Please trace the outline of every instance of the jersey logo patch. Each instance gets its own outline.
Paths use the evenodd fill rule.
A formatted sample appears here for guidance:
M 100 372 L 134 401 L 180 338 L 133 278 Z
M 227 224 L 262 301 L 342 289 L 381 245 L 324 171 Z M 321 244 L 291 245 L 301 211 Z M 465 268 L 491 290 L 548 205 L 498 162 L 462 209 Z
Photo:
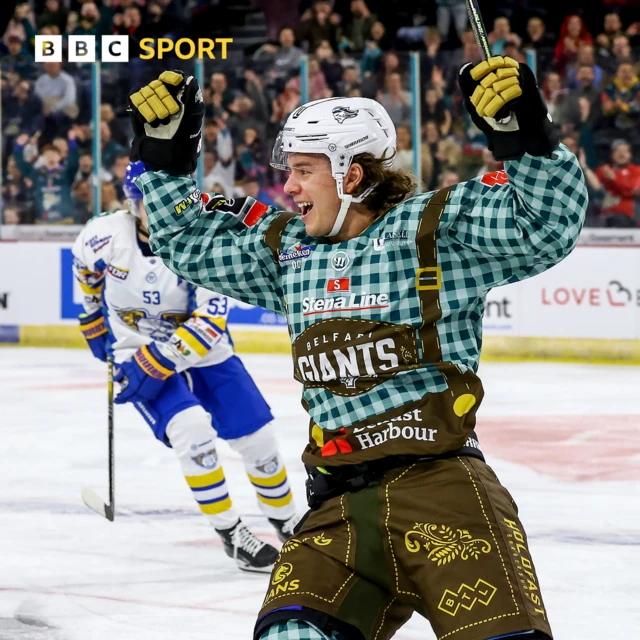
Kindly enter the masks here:
M 497 185 L 507 184 L 509 181 L 507 173 L 503 170 L 492 172 L 483 175 L 481 179 L 482 183 L 490 187 Z

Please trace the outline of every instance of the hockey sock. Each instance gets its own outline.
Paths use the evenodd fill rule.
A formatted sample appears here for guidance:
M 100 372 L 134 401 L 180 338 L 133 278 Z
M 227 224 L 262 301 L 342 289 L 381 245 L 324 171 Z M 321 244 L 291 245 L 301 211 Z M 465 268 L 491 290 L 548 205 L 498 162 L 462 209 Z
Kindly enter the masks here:
M 239 516 L 232 506 L 224 473 L 215 446 L 216 433 L 211 427 L 208 414 L 199 406 L 189 408 L 176 415 L 167 428 L 167 435 L 180 461 L 185 478 L 201 511 L 216 529 L 228 529 L 238 522 Z
M 279 454 L 276 440 L 270 423 L 250 435 L 228 441 L 229 445 L 242 456 L 247 474 L 255 490 L 261 511 L 269 518 L 281 520 L 286 520 L 295 514 L 295 508 L 286 470 Z

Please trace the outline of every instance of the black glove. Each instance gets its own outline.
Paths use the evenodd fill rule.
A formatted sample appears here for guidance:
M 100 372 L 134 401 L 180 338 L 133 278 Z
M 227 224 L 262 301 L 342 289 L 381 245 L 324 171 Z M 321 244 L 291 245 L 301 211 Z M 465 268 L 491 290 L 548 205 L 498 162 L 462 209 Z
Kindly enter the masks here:
M 201 146 L 201 136 L 205 107 L 201 91 L 194 76 L 185 76 L 181 71 L 165 71 L 155 80 L 130 95 L 129 100 L 134 135 L 130 159 L 142 161 L 153 170 L 163 170 L 173 175 L 191 174 L 195 171 Z
M 509 57 L 496 56 L 473 67 L 470 62 L 460 70 L 458 81 L 464 97 L 464 104 L 474 123 L 487 136 L 489 148 L 497 161 L 521 158 L 526 153 L 536 156 L 548 156 L 559 145 L 559 133 L 553 124 L 539 90 L 533 73 L 527 65 L 521 64 Z

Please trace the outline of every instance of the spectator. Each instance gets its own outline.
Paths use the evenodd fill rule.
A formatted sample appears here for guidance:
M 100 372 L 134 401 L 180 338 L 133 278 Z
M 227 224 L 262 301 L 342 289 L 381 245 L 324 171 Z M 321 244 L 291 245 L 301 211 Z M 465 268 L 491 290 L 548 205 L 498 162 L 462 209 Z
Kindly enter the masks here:
M 14 207 L 20 212 L 20 223 L 29 223 L 33 222 L 35 212 L 34 208 L 33 183 L 21 173 L 13 156 L 9 156 L 7 163 L 7 171 L 3 181 L 2 192 L 3 203 L 5 207 L 9 206 Z
M 34 86 L 34 91 L 43 104 L 43 113 L 45 117 L 45 133 L 43 137 L 50 140 L 57 135 L 65 134 L 70 127 L 72 122 L 79 114 L 75 81 L 70 75 L 62 71 L 62 63 L 54 62 L 45 62 L 43 66 L 45 73 L 38 78 Z
M 292 79 L 286 84 L 284 92 L 272 101 L 272 114 L 270 118 L 270 124 L 272 129 L 277 132 L 281 129 L 284 122 L 290 113 L 292 113 L 301 103 L 301 96 L 300 89 Z
M 614 40 L 611 55 L 603 58 L 603 67 L 606 73 L 610 76 L 615 75 L 619 66 L 624 63 L 634 64 L 634 59 L 629 40 L 626 36 L 622 35 L 623 36 L 617 36 Z
M 88 180 L 92 186 L 95 182 L 93 172 L 94 165 L 93 160 L 93 156 L 91 152 L 86 152 L 79 155 L 78 171 L 74 177 L 74 182 L 81 180 Z M 100 183 L 106 182 L 110 182 L 113 178 L 112 174 L 103 167 L 100 168 Z
M 580 126 L 581 120 L 581 107 L 580 103 L 581 99 L 587 99 L 589 106 L 589 120 L 593 128 L 599 119 L 600 115 L 600 91 L 595 84 L 595 80 L 594 67 L 587 65 L 581 65 L 578 69 L 576 79 L 578 87 L 567 93 L 562 106 L 561 112 L 558 116 L 558 124 L 571 123 L 577 130 Z
M 578 71 L 581 66 L 588 66 L 592 68 L 594 77 L 593 86 L 599 88 L 602 84 L 604 77 L 604 70 L 595 63 L 595 54 L 593 45 L 583 45 L 579 51 L 575 63 L 568 67 L 564 81 L 564 84 L 567 89 L 575 89 L 581 86 L 580 82 L 577 78 Z
M 371 79 L 373 82 L 369 82 L 370 89 L 371 89 L 375 95 L 375 89 L 373 83 L 379 70 L 382 57 L 382 50 L 377 42 L 373 40 L 368 40 L 365 47 L 361 60 L 361 76 L 364 83 L 365 80 Z
M 526 57 L 520 49 L 519 45 L 512 41 L 509 41 L 505 43 L 503 50 L 503 55 L 511 58 L 515 60 L 519 63 L 526 63 Z
M 618 14 L 614 12 L 609 12 L 604 17 L 604 32 L 597 36 L 596 41 L 599 48 L 607 50 L 611 50 L 616 37 L 624 34 L 622 27 L 622 23 Z
M 20 212 L 17 207 L 11 206 L 4 206 L 3 209 L 3 214 L 2 223 L 5 225 L 15 225 L 20 224 L 21 220 Z
M 461 182 L 461 178 L 457 172 L 449 169 L 443 172 L 438 182 L 438 189 L 442 189 L 447 187 L 451 187 Z
M 575 13 L 566 17 L 562 24 L 560 36 L 555 49 L 554 56 L 554 63 L 557 71 L 563 76 L 567 65 L 574 62 L 580 47 L 585 44 L 593 45 L 593 41 L 587 30 L 582 18 Z
M 393 168 L 397 170 L 403 170 L 414 175 L 414 162 L 413 139 L 410 127 L 405 125 L 400 125 L 396 127 L 397 137 L 397 150 L 393 162 Z M 429 147 L 423 143 L 421 150 L 421 180 L 424 186 L 430 184 L 433 171 L 433 159 Z
M 386 109 L 393 122 L 400 124 L 405 123 L 410 121 L 412 111 L 411 106 L 411 94 L 403 89 L 402 84 L 402 77 L 400 73 L 396 72 L 392 72 L 387 76 L 386 87 L 386 91 L 378 94 L 378 100 Z
M 542 84 L 542 94 L 548 109 L 549 114 L 554 122 L 561 119 L 562 108 L 566 93 L 566 89 L 564 89 L 560 75 L 556 72 L 552 72 L 547 74 Z
M 379 21 L 377 21 L 372 24 L 370 32 L 369 39 L 365 43 L 365 47 L 369 41 L 370 42 L 375 43 L 380 50 L 384 52 L 389 50 L 391 46 L 391 42 L 386 34 L 386 29 L 383 23 Z
M 539 69 L 548 69 L 553 58 L 554 47 L 555 43 L 553 39 L 546 30 L 546 23 L 539 17 L 535 16 L 528 19 L 526 30 L 527 34 L 524 38 L 522 44 L 523 48 L 531 48 L 535 50 L 537 57 L 537 64 Z
M 3 157 L 9 155 L 16 137 L 23 131 L 31 136 L 43 129 L 44 121 L 42 103 L 32 90 L 29 81 L 22 80 L 17 83 L 10 96 L 3 90 L 2 111 Z
M 60 34 L 66 31 L 68 16 L 68 11 L 62 4 L 60 0 L 45 0 L 44 10 L 37 18 L 36 23 L 37 27 L 41 29 L 43 26 L 54 25 L 58 27 Z
M 488 41 L 491 48 L 492 55 L 503 55 L 504 51 L 504 47 L 507 42 L 511 42 L 520 45 L 521 41 L 520 37 L 511 31 L 511 27 L 508 18 L 502 16 L 494 19 L 494 28 L 488 35 Z
M 89 181 L 81 180 L 73 184 L 72 191 L 71 207 L 70 210 L 71 214 L 60 222 L 69 223 L 84 224 L 93 216 L 93 189 Z
M 428 87 L 424 94 L 424 100 L 421 111 L 423 125 L 428 120 L 436 121 L 441 137 L 449 135 L 452 123 L 452 117 L 451 113 L 446 107 L 443 99 L 439 97 L 439 93 L 434 87 Z
M 431 179 L 425 189 L 432 190 L 437 187 L 441 175 L 444 171 L 453 170 L 457 167 L 462 155 L 462 150 L 460 146 L 452 137 L 442 139 L 436 122 L 432 120 L 423 125 L 424 139 L 433 159 L 433 170 Z
M 341 96 L 347 96 L 352 89 L 360 89 L 360 82 L 359 71 L 356 66 L 351 65 L 344 68 L 341 80 L 337 84 L 335 94 Z
M 214 122 L 207 125 L 209 138 L 213 135 L 213 143 L 209 147 L 213 163 L 209 171 L 206 171 L 205 184 L 218 183 L 222 184 L 224 188 L 224 193 L 231 196 L 234 181 L 235 171 L 235 164 L 232 139 L 229 131 L 224 120 L 219 119 Z
M 304 14 L 298 28 L 297 38 L 302 44 L 303 48 L 310 53 L 314 53 L 323 40 L 327 40 L 335 51 L 337 49 L 340 17 L 332 12 L 332 8 L 331 3 L 326 0 L 315 0 L 310 10 Z
M 247 128 L 255 129 L 262 141 L 265 137 L 265 127 L 263 122 L 254 115 L 254 104 L 252 100 L 246 96 L 240 95 L 228 106 L 232 114 L 229 118 L 228 123 L 233 142 L 236 147 L 243 143 L 244 139 L 244 133 Z
M 122 155 L 126 153 L 126 148 L 120 145 L 112 139 L 111 130 L 110 126 L 104 120 L 100 124 L 101 163 L 105 169 L 110 170 L 115 161 L 115 159 L 118 155 Z
M 600 214 L 603 201 L 605 197 L 606 193 L 602 184 L 595 173 L 588 165 L 584 148 L 579 148 L 576 154 L 586 179 L 589 200 L 586 217 L 585 225 L 590 227 L 599 226 L 606 221 L 606 217 L 601 217 Z
M 78 24 L 70 35 L 79 36 L 94 36 L 96 47 L 96 58 L 99 59 L 101 55 L 101 36 L 112 34 L 114 14 L 110 6 L 111 2 L 104 2 L 99 10 L 97 6 L 94 2 L 89 1 L 82 4 L 79 16 Z
M 111 104 L 103 103 L 100 108 L 100 121 L 108 123 L 110 130 L 112 139 L 121 146 L 126 147 L 129 145 L 129 137 L 126 132 L 125 127 L 118 120 Z
M 236 168 L 238 174 L 243 178 L 249 176 L 258 178 L 262 178 L 266 169 L 266 164 L 263 149 L 263 141 L 260 139 L 258 129 L 251 127 L 247 127 L 244 131 L 242 144 L 238 145 L 237 150 L 237 154 L 238 164 Z
M 498 161 L 496 161 L 491 151 L 486 146 L 482 151 L 482 159 L 483 163 L 476 175 L 480 177 L 503 169 L 505 163 Z
M 14 153 L 16 164 L 21 173 L 32 182 L 34 186 L 36 210 L 36 221 L 44 223 L 59 223 L 67 217 L 71 205 L 69 198 L 72 182 L 78 168 L 78 154 L 75 132 L 72 128 L 69 132 L 69 156 L 65 165 L 61 164 L 60 152 L 52 145 L 45 145 L 41 152 L 43 163 L 41 167 L 37 168 L 31 163 L 26 161 L 23 155 L 24 147 L 28 140 L 28 134 L 22 134 L 17 138 Z
M 24 2 L 17 4 L 10 20 L 4 33 L 3 40 L 5 44 L 8 44 L 8 39 L 13 36 L 17 37 L 24 43 L 27 39 L 29 34 L 27 32 L 23 23 L 24 20 L 29 21 L 29 18 L 31 10 L 28 2 Z M 33 25 L 30 25 L 30 30 L 33 30 Z
M 317 49 L 315 58 L 319 64 L 319 68 L 322 73 L 326 86 L 328 89 L 323 97 L 329 97 L 336 94 L 337 86 L 343 75 L 344 67 L 327 41 L 323 41 Z
M 255 118 L 262 122 L 266 121 L 268 117 L 268 109 L 263 82 L 252 69 L 244 69 L 243 74 L 245 83 L 244 88 L 244 93 L 253 102 L 253 108 L 252 112 Z
M 114 212 L 123 209 L 123 203 L 118 200 L 116 190 L 114 186 L 111 182 L 103 182 L 101 185 L 101 212 Z M 80 181 L 84 183 L 88 181 Z
M 627 141 L 621 139 L 613 140 L 611 147 L 610 164 L 606 164 L 598 168 L 595 173 L 604 187 L 606 193 L 601 212 L 604 222 L 604 226 L 629 227 L 637 227 L 640 220 L 640 166 L 632 163 L 631 147 Z
M 323 98 L 327 98 L 332 96 L 332 92 L 329 88 L 323 72 L 320 66 L 320 62 L 315 58 L 310 58 L 308 65 L 308 82 L 309 100 L 311 101 Z M 299 81 L 299 77 L 293 80 Z M 319 47 L 317 51 L 322 51 Z
M 60 137 L 55 137 L 51 143 L 59 151 L 60 155 L 60 162 L 63 163 L 68 159 L 69 146 L 66 138 Z
M 228 88 L 228 83 L 226 75 L 220 71 L 212 74 L 210 79 L 211 101 L 214 108 L 212 115 L 217 116 L 221 116 L 223 111 L 228 110 L 230 105 L 235 99 L 235 93 Z
M 129 157 L 128 153 L 121 153 L 123 154 L 117 155 L 110 171 L 111 175 L 111 181 L 116 190 L 117 198 L 121 201 L 125 201 L 125 196 L 123 186 L 127 167 L 129 163 Z
M 436 0 L 437 12 L 437 27 L 442 40 L 447 41 L 448 39 L 451 25 L 453 21 L 458 38 L 462 40 L 462 35 L 467 28 L 468 16 L 465 0 Z
M 423 48 L 420 54 L 420 62 L 421 82 L 422 86 L 426 86 L 431 80 L 433 69 L 436 67 L 446 71 L 447 67 L 447 53 L 441 49 L 442 41 L 441 35 L 437 28 L 431 27 L 427 27 L 424 32 L 423 43 Z
M 34 57 L 29 51 L 29 47 L 24 47 L 24 40 L 15 34 L 8 36 L 5 40 L 9 54 L 2 56 L 2 67 L 5 72 L 10 72 L 26 79 L 31 79 L 34 72 Z
M 289 28 L 284 28 L 280 33 L 279 40 L 280 44 L 279 48 L 272 44 L 266 44 L 260 47 L 254 54 L 253 59 L 259 62 L 264 70 L 268 79 L 272 81 L 279 80 L 283 82 L 299 72 L 300 68 L 300 63 L 303 53 L 301 49 L 295 46 L 295 37 L 293 29 Z
M 254 176 L 246 176 L 241 183 L 241 190 L 243 195 L 251 197 L 263 204 L 270 206 L 278 207 L 278 203 L 272 199 L 268 193 L 261 186 L 259 178 Z
M 377 20 L 377 16 L 371 13 L 365 1 L 363 0 L 351 0 L 350 6 L 351 14 L 345 21 L 345 25 L 343 29 L 343 34 L 340 39 L 339 50 L 354 53 L 363 53 L 366 41 L 371 38 L 371 30 L 373 25 Z
M 609 118 L 609 122 L 616 128 L 628 133 L 632 141 L 640 141 L 638 129 L 640 125 L 640 81 L 634 70 L 633 66 L 629 63 L 624 63 L 619 66 L 613 82 L 607 87 L 602 95 L 602 109 L 603 115 Z

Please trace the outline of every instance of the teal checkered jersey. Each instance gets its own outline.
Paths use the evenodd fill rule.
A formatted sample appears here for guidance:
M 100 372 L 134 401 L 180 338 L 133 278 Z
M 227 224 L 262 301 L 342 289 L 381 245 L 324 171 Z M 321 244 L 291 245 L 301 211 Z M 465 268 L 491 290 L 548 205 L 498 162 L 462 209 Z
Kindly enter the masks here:
M 307 236 L 303 221 L 296 215 L 266 207 L 248 199 L 232 212 L 205 209 L 191 178 L 150 172 L 138 179 L 148 214 L 151 248 L 180 278 L 287 317 L 292 345 L 295 377 L 303 383 L 303 405 L 311 417 L 310 442 L 304 456 L 305 462 L 321 466 L 348 464 L 399 454 L 443 454 L 465 445 L 476 446 L 474 426 L 483 391 L 476 373 L 482 342 L 482 317 L 488 290 L 534 276 L 560 262 L 575 247 L 584 219 L 588 196 L 583 175 L 575 156 L 562 144 L 549 159 L 525 155 L 521 160 L 506 162 L 504 171 L 482 176 L 440 191 L 415 196 L 389 210 L 359 236 L 340 243 Z

